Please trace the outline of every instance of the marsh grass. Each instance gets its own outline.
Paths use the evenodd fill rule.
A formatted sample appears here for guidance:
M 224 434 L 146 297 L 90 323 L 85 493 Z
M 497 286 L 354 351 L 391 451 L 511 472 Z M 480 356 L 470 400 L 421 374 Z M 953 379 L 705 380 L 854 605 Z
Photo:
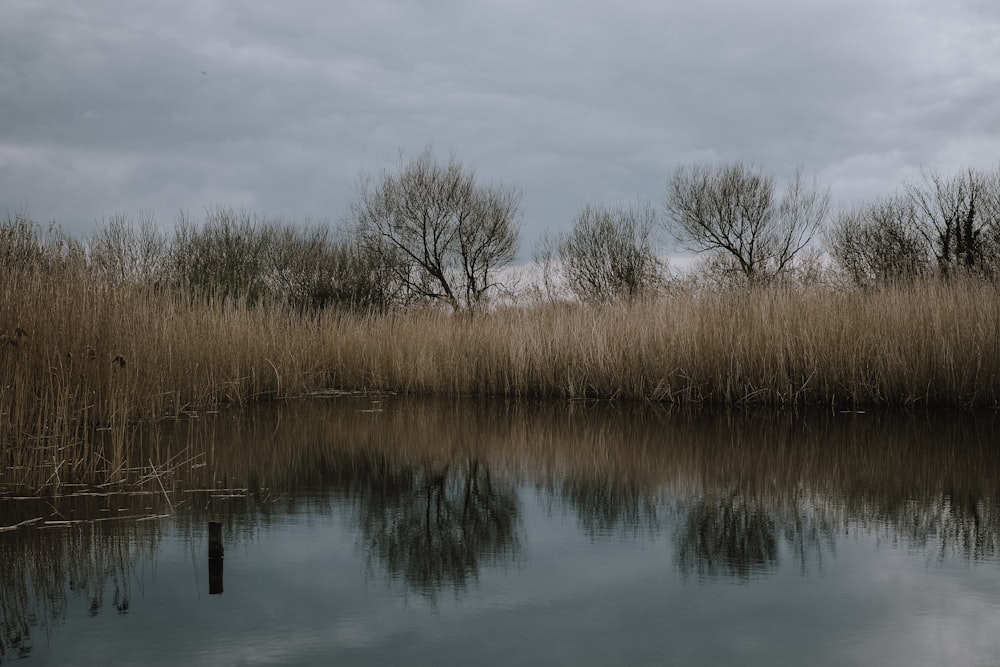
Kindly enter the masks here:
M 811 292 L 778 289 L 718 294 L 683 293 L 647 302 L 592 308 L 568 305 L 508 309 L 473 318 L 452 318 L 423 313 L 384 319 L 374 322 L 342 321 L 332 378 L 338 386 L 421 393 L 606 398 L 680 403 L 822 405 L 844 408 L 877 405 L 996 405 L 1000 303 L 995 287 L 966 283 L 892 289 L 869 293 Z
M 997 398 L 997 336 L 1000 325 L 1000 306 L 995 288 L 972 284 L 888 290 L 870 294 L 776 290 L 705 295 L 682 294 L 642 303 L 594 308 L 565 305 L 509 309 L 474 318 L 458 318 L 420 313 L 371 321 L 345 320 L 338 323 L 339 346 L 329 372 L 336 386 L 419 393 L 633 399 L 658 402 L 855 406 L 880 405 L 995 405 Z
M 70 264 L 50 269 L 0 268 L 0 431 L 3 485 L 18 477 L 29 486 L 54 488 L 80 480 L 120 481 L 143 422 L 178 417 L 235 404 L 335 390 L 421 394 L 612 399 L 684 404 L 821 405 L 838 410 L 874 406 L 996 406 L 1000 397 L 1000 296 L 996 287 L 979 282 L 929 283 L 867 292 L 776 288 L 716 293 L 681 291 L 652 300 L 598 307 L 567 304 L 523 305 L 469 316 L 422 310 L 370 315 L 331 310 L 305 314 L 280 304 L 246 303 L 236 299 L 193 299 L 152 286 L 113 286 Z

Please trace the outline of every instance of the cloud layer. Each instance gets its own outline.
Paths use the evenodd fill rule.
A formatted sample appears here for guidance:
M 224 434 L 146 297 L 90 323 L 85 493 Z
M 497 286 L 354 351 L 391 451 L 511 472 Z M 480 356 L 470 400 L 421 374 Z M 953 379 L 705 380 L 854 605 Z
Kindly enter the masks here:
M 87 233 L 98 219 L 118 211 L 152 210 L 167 227 L 181 210 L 198 215 L 205 206 L 230 205 L 285 218 L 339 221 L 346 213 L 359 172 L 377 172 L 430 145 L 443 156 L 453 153 L 485 179 L 522 187 L 526 245 L 544 229 L 565 229 L 582 205 L 640 199 L 659 204 L 666 175 L 680 163 L 739 159 L 755 162 L 781 178 L 802 164 L 832 188 L 834 201 L 844 204 L 889 193 L 924 166 L 948 172 L 969 166 L 992 166 L 1000 155 L 1000 41 L 1000 5 L 984 0 L 933 1 L 771 0 L 766 4 L 723 0 L 683 3 L 558 0 L 546 3 L 427 0 L 423 2 L 215 1 L 143 3 L 109 0 L 69 3 L 6 0 L 0 25 L 0 208 L 25 208 L 38 220 L 56 219 L 72 232 Z

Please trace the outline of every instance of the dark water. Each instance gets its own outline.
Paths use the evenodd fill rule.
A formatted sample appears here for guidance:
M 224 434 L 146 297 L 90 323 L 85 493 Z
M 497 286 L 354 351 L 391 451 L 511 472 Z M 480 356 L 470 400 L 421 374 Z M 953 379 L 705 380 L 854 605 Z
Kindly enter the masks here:
M 60 498 L 28 499 L 8 486 L 0 496 L 0 526 L 40 517 L 48 522 L 0 534 L 0 662 L 31 665 L 176 664 L 527 664 L 1000 665 L 1000 451 L 994 414 L 676 413 L 654 407 L 577 403 L 533 404 L 340 397 L 190 419 L 147 433 L 136 461 L 172 461 L 127 494 L 116 488 L 65 487 Z M 221 575 L 208 560 L 208 522 L 222 522 L 225 553 Z

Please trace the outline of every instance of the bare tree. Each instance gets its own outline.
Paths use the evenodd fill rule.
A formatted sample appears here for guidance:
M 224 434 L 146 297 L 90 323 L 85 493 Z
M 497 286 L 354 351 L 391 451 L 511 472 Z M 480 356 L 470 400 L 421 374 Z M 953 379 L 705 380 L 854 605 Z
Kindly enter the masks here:
M 533 264 L 536 269 L 534 283 L 528 292 L 528 296 L 537 300 L 553 302 L 559 299 L 562 288 L 557 259 L 559 238 L 546 230 L 535 242 L 532 254 Z
M 361 246 L 356 235 L 347 230 L 334 231 L 326 225 L 296 225 L 274 221 L 268 223 L 270 243 L 265 253 L 265 266 L 269 285 L 280 299 L 299 310 L 334 308 L 364 312 L 381 312 L 396 300 L 392 277 L 384 264 L 384 256 L 372 256 Z
M 906 183 L 905 191 L 916 213 L 915 227 L 933 250 L 939 271 L 946 277 L 957 269 L 972 273 L 982 273 L 991 268 L 990 256 L 994 254 L 992 246 L 998 224 L 997 216 L 1000 211 L 1000 178 L 996 172 L 992 173 L 970 169 L 948 179 L 935 171 L 923 171 L 921 181 Z
M 330 243 L 330 231 L 328 226 L 310 224 L 294 225 L 274 220 L 266 223 L 270 240 L 263 252 L 263 266 L 269 282 L 290 301 L 298 303 L 307 301 Z
M 667 182 L 666 211 L 675 239 L 689 251 L 722 253 L 748 282 L 755 283 L 777 276 L 789 269 L 796 257 L 816 236 L 829 212 L 829 191 L 819 189 L 815 182 L 806 183 L 802 170 L 797 171 L 780 197 L 776 195 L 774 179 L 755 167 L 739 162 L 721 166 L 699 165 L 678 168 Z
M 982 226 L 980 239 L 982 254 L 982 265 L 980 273 L 985 276 L 995 279 L 1000 275 L 1000 163 L 991 170 L 983 173 L 983 190 L 977 207 Z
M 27 276 L 39 272 L 50 274 L 68 274 L 86 269 L 86 256 L 84 247 L 80 241 L 62 230 L 58 224 L 51 222 L 45 230 L 31 218 L 27 211 L 22 209 L 12 214 L 8 211 L 0 220 L 0 269 Z
M 663 264 L 657 256 L 652 240 L 652 233 L 657 220 L 656 210 L 648 205 L 621 206 L 613 209 L 587 205 L 577 216 L 572 230 L 555 243 L 559 269 L 566 287 L 579 299 L 591 302 L 607 302 L 624 299 L 629 300 L 639 297 L 662 284 Z
M 266 250 L 272 243 L 271 228 L 266 221 L 248 212 L 219 207 L 207 210 L 204 224 L 198 225 L 182 214 L 175 228 L 167 255 L 168 272 L 175 285 L 191 290 L 196 294 L 228 299 L 244 299 L 252 303 L 260 301 L 269 291 L 265 262 Z
M 20 273 L 29 273 L 41 267 L 45 253 L 43 234 L 39 225 L 33 221 L 27 211 L 19 210 L 13 214 L 7 211 L 3 219 L 0 219 L 0 268 L 16 271 Z
M 868 287 L 908 281 L 926 274 L 931 264 L 927 245 L 916 227 L 916 212 L 909 198 L 897 196 L 858 206 L 837 216 L 827 236 L 827 246 L 834 263 L 852 283 L 859 287 Z
M 163 273 L 167 257 L 167 239 L 156 225 L 151 212 L 141 212 L 137 222 L 124 213 L 114 214 L 98 228 L 87 244 L 91 265 L 100 276 L 111 282 L 121 284 L 153 281 Z
M 518 190 L 499 186 L 482 186 L 476 183 L 474 173 L 452 158 L 447 164 L 436 163 L 428 150 L 393 173 L 385 172 L 378 180 L 364 179 L 359 187 L 358 199 L 352 207 L 352 218 L 368 251 L 380 256 L 390 255 L 393 261 L 387 262 L 410 297 L 446 303 L 456 310 L 475 308 L 482 305 L 488 294 L 501 286 L 497 275 L 498 269 L 513 261 L 517 249 L 520 194 Z

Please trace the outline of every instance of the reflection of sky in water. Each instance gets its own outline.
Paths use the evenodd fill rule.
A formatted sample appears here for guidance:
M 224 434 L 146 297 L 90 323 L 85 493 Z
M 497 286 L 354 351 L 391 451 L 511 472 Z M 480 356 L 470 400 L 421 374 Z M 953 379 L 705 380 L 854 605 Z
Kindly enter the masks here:
M 206 465 L 190 469 L 187 489 L 212 487 L 218 478 L 258 491 L 245 498 L 180 491 L 177 518 L 141 524 L 122 522 L 0 533 L 1 610 L 35 610 L 28 664 L 630 664 L 895 665 L 992 663 L 1000 652 L 1000 522 L 996 511 L 1000 472 L 991 421 L 824 416 L 807 424 L 788 417 L 676 415 L 639 406 L 512 406 L 386 401 L 384 413 L 361 412 L 350 402 L 282 405 L 237 419 L 207 419 L 172 425 L 206 451 Z M 121 506 L 167 512 L 158 494 L 147 496 L 52 500 L 67 517 L 112 516 Z M 206 521 L 219 517 L 226 523 L 225 594 L 208 596 Z M 0 500 L 1 526 L 42 515 L 50 505 Z M 128 613 L 116 614 L 112 582 L 129 562 Z M 30 579 L 36 601 L 12 599 L 18 574 Z M 104 581 L 103 604 L 90 613 L 94 585 Z M 75 576 L 77 591 L 63 590 Z
M 1000 567 L 996 564 L 937 558 L 923 550 L 877 540 L 864 530 L 851 530 L 805 568 L 780 539 L 777 569 L 746 579 L 683 577 L 677 571 L 669 518 L 661 531 L 592 535 L 582 533 L 575 513 L 556 509 L 538 490 L 520 489 L 522 551 L 501 567 L 484 568 L 464 591 L 445 590 L 432 601 L 365 563 L 357 532 L 338 506 L 332 514 L 309 513 L 277 517 L 254 537 L 227 546 L 224 596 L 208 596 L 205 536 L 188 542 L 166 534 L 158 554 L 133 580 L 131 610 L 125 617 L 105 612 L 89 618 L 83 599 L 70 599 L 66 621 L 54 627 L 50 641 L 38 637 L 28 664 L 230 664 L 469 664 L 816 664 L 985 664 L 1000 648 Z

